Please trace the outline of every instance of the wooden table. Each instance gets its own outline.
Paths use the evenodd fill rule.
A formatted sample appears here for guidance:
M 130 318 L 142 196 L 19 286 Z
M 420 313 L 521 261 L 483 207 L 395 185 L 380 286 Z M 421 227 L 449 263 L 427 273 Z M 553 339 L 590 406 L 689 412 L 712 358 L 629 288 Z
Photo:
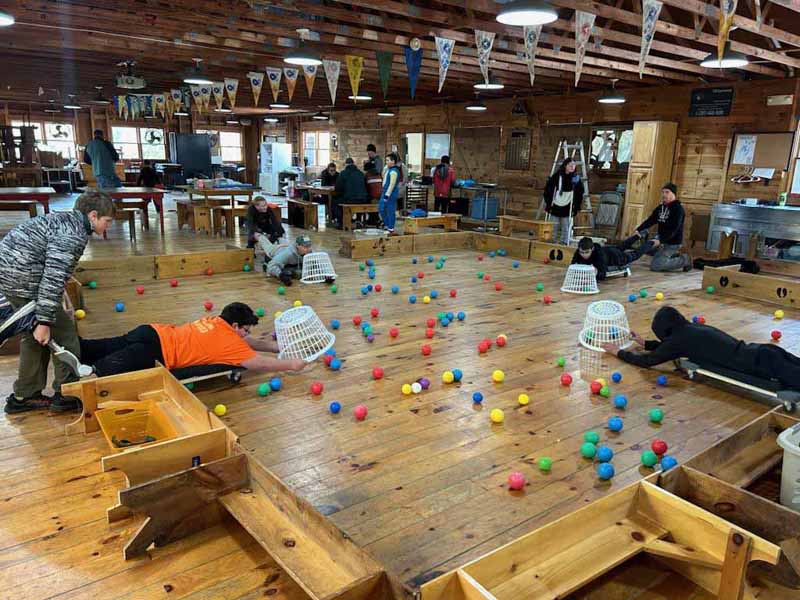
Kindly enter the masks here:
M 116 188 L 102 188 L 100 191 L 107 193 L 113 200 L 138 199 L 147 201 L 151 199 L 156 206 L 159 214 L 160 228 L 162 235 L 164 234 L 164 211 L 163 200 L 164 190 L 158 188 L 140 187 L 120 187 Z
M 236 195 L 246 195 L 248 198 L 247 203 L 252 202 L 253 194 L 259 189 L 250 187 L 244 188 L 204 188 L 182 187 L 188 193 L 190 201 L 194 202 L 194 196 L 202 197 L 203 201 L 207 202 L 213 202 L 216 198 L 221 196 L 230 198 L 230 207 L 236 207 Z
M 445 231 L 457 231 L 460 215 L 456 214 L 442 214 L 442 215 L 419 217 L 406 217 L 404 223 L 404 234 L 415 234 L 419 232 L 419 227 L 443 226 Z
M 342 212 L 342 229 L 346 231 L 352 231 L 352 218 L 353 214 L 362 212 L 371 213 L 379 213 L 378 204 L 341 204 Z
M 41 165 L 34 166 L 4 166 L 0 171 L 0 179 L 3 183 L 8 184 L 10 179 L 17 183 L 24 178 L 30 178 L 35 186 L 43 186 L 43 174 Z
M 304 184 L 296 184 L 295 189 L 303 191 L 308 191 L 311 196 L 315 195 L 324 196 L 327 210 L 328 219 L 330 219 L 333 198 L 335 194 L 335 186 L 316 186 Z
M 554 223 L 553 221 L 538 220 L 503 215 L 499 216 L 500 228 L 500 235 L 509 236 L 517 229 L 525 229 L 536 232 L 536 238 L 543 241 L 548 241 L 552 240 Z
M 0 201 L 8 201 L 31 200 L 37 201 L 43 205 L 45 215 L 51 211 L 49 205 L 50 197 L 56 193 L 52 187 L 11 187 L 7 188 L 0 188 Z
M 302 225 L 297 225 L 305 229 L 312 230 L 318 230 L 319 226 L 318 219 L 318 204 L 296 199 L 288 199 L 288 221 L 290 225 L 294 225 L 300 222 L 294 217 L 298 212 L 302 211 Z

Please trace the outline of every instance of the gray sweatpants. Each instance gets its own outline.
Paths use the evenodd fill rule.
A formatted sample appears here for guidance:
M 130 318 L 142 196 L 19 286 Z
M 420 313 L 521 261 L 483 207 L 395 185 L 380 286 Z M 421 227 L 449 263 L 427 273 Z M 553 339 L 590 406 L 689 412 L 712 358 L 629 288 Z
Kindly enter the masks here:
M 650 267 L 651 271 L 662 272 L 680 270 L 685 266 L 685 257 L 680 252 L 680 245 L 669 245 L 661 244 L 652 255 L 653 257 Z
M 560 243 L 565 245 L 569 244 L 571 233 L 571 219 L 569 216 L 565 217 L 551 216 L 552 222 L 554 223 L 553 232 L 553 243 Z

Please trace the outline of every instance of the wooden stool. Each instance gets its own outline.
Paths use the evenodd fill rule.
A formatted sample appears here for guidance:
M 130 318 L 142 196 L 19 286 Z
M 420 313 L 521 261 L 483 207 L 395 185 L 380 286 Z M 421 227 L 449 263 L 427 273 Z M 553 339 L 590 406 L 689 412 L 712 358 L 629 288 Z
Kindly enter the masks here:
M 139 209 L 131 207 L 127 208 L 116 208 L 115 206 L 114 218 L 120 220 L 127 220 L 129 228 L 129 236 L 132 243 L 136 243 L 136 226 L 135 217 Z
M 19 200 L 15 201 L 6 201 L 0 202 L 0 211 L 6 211 L 11 212 L 15 211 L 24 212 L 28 212 L 30 217 L 32 218 L 37 216 L 37 202 L 30 200 Z
M 318 204 L 296 199 L 288 199 L 288 220 L 290 225 L 304 228 L 310 230 L 318 230 Z
M 141 212 L 142 230 L 149 230 L 149 213 L 148 208 L 150 200 L 124 199 L 114 200 L 115 209 L 122 210 L 133 209 Z
M 419 227 L 424 226 L 428 227 L 442 225 L 445 231 L 457 231 L 460 215 L 456 214 L 443 214 L 438 216 L 414 217 L 407 217 L 404 222 L 404 234 L 415 234 L 419 232 Z
M 341 204 L 342 212 L 342 226 L 344 231 L 352 231 L 352 218 L 354 214 L 361 213 L 379 213 L 378 204 Z
M 225 236 L 231 238 L 235 237 L 235 221 L 237 217 L 241 219 L 247 218 L 248 206 L 238 206 L 236 207 L 219 207 L 213 210 L 214 215 L 216 232 L 221 232 L 221 224 L 216 223 L 216 219 L 219 218 L 225 222 Z
M 188 224 L 192 231 L 197 232 L 202 228 L 207 234 L 212 232 L 211 211 L 208 206 L 195 204 L 187 200 L 177 200 L 176 203 L 178 218 L 178 226 L 180 230 L 184 224 Z
M 535 232 L 536 239 L 544 241 L 552 241 L 554 224 L 552 221 L 538 220 L 503 215 L 499 216 L 500 228 L 500 235 L 505 236 L 511 236 L 513 232 L 518 229 L 523 229 Z

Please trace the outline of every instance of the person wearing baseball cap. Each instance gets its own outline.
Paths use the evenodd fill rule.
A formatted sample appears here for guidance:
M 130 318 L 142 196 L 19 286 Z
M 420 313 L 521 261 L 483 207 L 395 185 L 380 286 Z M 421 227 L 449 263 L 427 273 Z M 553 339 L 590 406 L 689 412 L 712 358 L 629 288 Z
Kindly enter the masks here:
M 692 260 L 688 254 L 680 252 L 683 241 L 683 233 L 685 218 L 685 212 L 680 202 L 677 198 L 677 186 L 671 182 L 667 182 L 661 188 L 661 203 L 652 212 L 648 218 L 637 227 L 634 235 L 647 241 L 648 229 L 657 224 L 657 233 L 652 239 L 652 249 L 647 253 L 653 256 L 650 268 L 653 271 L 689 271 L 692 267 Z
M 284 285 L 289 286 L 292 284 L 292 279 L 301 277 L 302 269 L 303 257 L 307 254 L 313 251 L 312 246 L 312 241 L 308 235 L 302 234 L 297 236 L 294 242 L 289 244 L 278 247 L 266 266 L 266 271 L 267 275 L 279 279 Z

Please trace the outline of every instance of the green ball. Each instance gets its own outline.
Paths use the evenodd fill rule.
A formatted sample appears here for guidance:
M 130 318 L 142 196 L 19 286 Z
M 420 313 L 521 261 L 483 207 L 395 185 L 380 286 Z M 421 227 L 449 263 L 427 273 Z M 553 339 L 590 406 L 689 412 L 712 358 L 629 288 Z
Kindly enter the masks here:
M 480 271 L 478 272 L 477 273 L 477 277 L 478 279 L 482 279 L 484 276 L 484 272 Z
M 544 284 L 540 282 L 536 284 L 536 290 L 539 291 L 543 291 L 544 289 Z
M 610 393 L 610 388 L 607 386 L 603 386 L 600 391 L 600 395 L 604 397 L 609 397 Z
M 364 271 L 366 269 L 366 265 L 364 263 L 360 263 L 359 265 L 359 269 L 360 271 Z
M 266 383 L 262 383 L 258 386 L 257 391 L 258 395 L 263 397 L 269 395 L 271 390 L 270 385 L 267 381 Z
M 664 417 L 664 413 L 662 409 L 658 408 L 655 408 L 650 410 L 649 414 L 649 418 L 651 422 L 656 423 L 661 423 Z
M 446 313 L 444 312 L 439 312 L 437 315 L 437 319 L 440 320 L 441 320 L 446 317 Z
M 435 266 L 437 270 L 441 270 L 443 267 L 443 263 L 439 262 L 437 262 Z
M 648 291 L 647 290 L 643 288 L 644 289 L 640 289 L 639 293 L 640 297 L 644 298 L 647 297 L 648 293 Z
M 551 471 L 552 465 L 552 459 L 548 457 L 542 457 L 537 460 L 538 468 L 543 472 L 547 472 Z
M 88 283 L 88 287 L 91 289 L 96 289 L 97 287 L 97 282 L 93 280 Z
M 265 309 L 263 308 L 258 308 L 255 312 L 258 317 L 264 317 L 265 315 Z
M 584 442 L 581 446 L 580 450 L 583 457 L 588 458 L 592 458 L 596 455 L 597 451 L 596 444 L 588 442 Z
M 557 361 L 557 365 L 560 367 L 564 367 L 566 363 L 566 361 L 564 357 L 559 357 Z
M 599 435 L 593 431 L 587 431 L 584 436 L 584 441 L 593 444 L 597 444 L 600 439 Z
M 243 267 L 243 271 L 246 272 L 250 272 L 252 268 L 249 264 L 245 264 Z
M 285 287 L 283 286 L 279 286 L 277 289 L 278 294 L 280 295 L 284 295 L 286 291 Z
M 649 467 L 653 467 L 657 463 L 658 459 L 657 455 L 651 450 L 647 450 L 640 455 L 641 462 L 644 466 Z
M 186 389 L 190 390 L 190 391 L 194 389 L 195 386 L 194 383 L 189 383 L 185 384 Z
M 709 294 L 713 294 L 715 291 L 715 287 L 713 286 L 709 286 L 706 288 L 706 292 Z
M 367 326 L 369 327 L 364 328 L 363 333 L 365 337 L 373 333 L 373 330 L 371 326 Z
M 338 289 L 338 288 L 337 284 L 333 284 L 330 288 L 331 293 L 337 293 Z

